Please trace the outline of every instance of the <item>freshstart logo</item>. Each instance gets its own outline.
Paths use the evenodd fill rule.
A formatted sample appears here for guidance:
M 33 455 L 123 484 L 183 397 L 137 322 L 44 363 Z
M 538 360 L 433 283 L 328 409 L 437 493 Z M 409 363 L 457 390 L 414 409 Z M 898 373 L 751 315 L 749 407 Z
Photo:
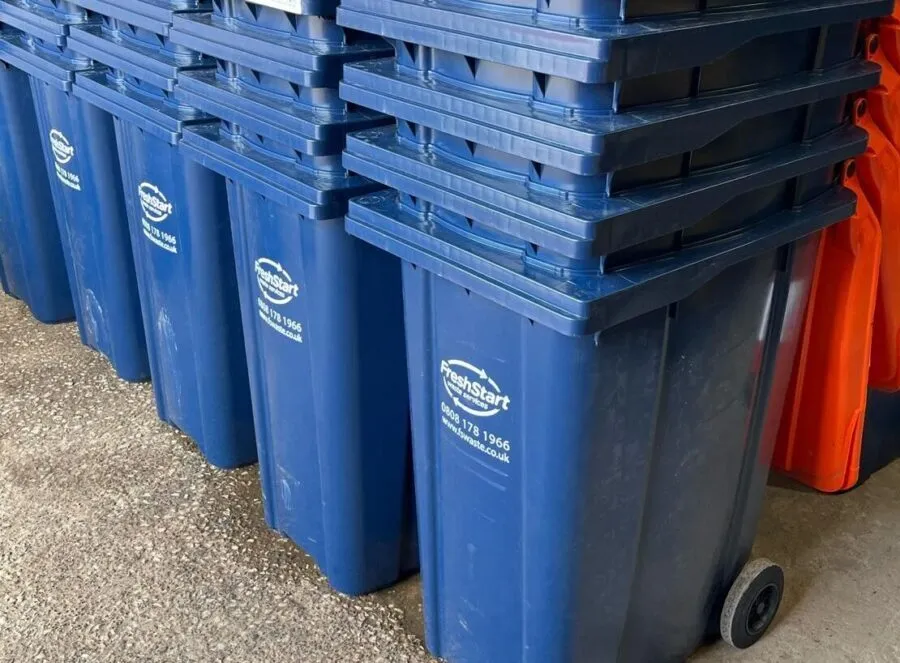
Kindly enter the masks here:
M 277 262 L 268 258 L 260 258 L 255 261 L 254 267 L 259 288 L 262 294 L 269 302 L 279 305 L 286 304 L 299 295 L 299 285 L 294 283 L 289 273 Z
M 486 371 L 461 360 L 441 360 L 440 373 L 446 390 L 456 406 L 472 415 L 482 417 L 489 417 L 504 411 L 508 411 L 510 406 L 510 397 L 503 394 L 498 384 L 490 378 Z
M 173 210 L 173 205 L 169 202 L 164 194 L 154 185 L 148 182 L 141 182 L 138 188 L 138 193 L 141 206 L 145 217 L 156 224 L 166 220 Z
M 50 143 L 56 162 L 61 165 L 65 165 L 73 158 L 75 150 L 65 135 L 57 129 L 52 129 L 49 133 L 49 137 Z

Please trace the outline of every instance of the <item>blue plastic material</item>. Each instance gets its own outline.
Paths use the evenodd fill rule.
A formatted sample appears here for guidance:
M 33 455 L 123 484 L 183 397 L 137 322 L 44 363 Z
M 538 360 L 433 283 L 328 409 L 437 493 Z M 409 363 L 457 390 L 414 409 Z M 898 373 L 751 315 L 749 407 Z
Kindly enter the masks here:
M 211 8 L 210 0 L 73 0 L 80 6 L 97 14 L 128 24 L 148 34 L 153 34 L 166 37 L 176 15 L 199 12 L 208 12 Z
M 290 160 L 277 160 L 258 152 L 252 141 L 205 126 L 186 129 L 182 148 L 187 156 L 226 176 L 244 328 L 249 360 L 266 521 L 310 553 L 336 590 L 356 596 L 395 582 L 402 573 L 417 564 L 410 516 L 409 422 L 399 261 L 347 235 L 342 224 L 347 197 L 371 191 L 378 185 L 358 177 L 300 175 Z
M 197 53 L 173 43 L 168 37 L 148 31 L 143 28 L 115 19 L 104 17 L 100 25 L 73 27 L 70 32 L 69 41 L 72 50 L 115 69 L 123 75 L 135 77 L 148 84 L 170 92 L 174 89 L 178 74 L 183 71 L 213 67 L 215 62 Z
M 654 0 L 657 7 L 667 6 L 675 13 L 687 12 L 685 16 L 631 21 L 612 20 L 620 0 L 544 2 L 514 11 L 500 3 L 465 0 L 342 0 L 337 17 L 341 25 L 397 40 L 587 83 L 601 83 L 653 75 L 696 66 L 722 58 L 747 43 L 786 33 L 822 29 L 825 34 L 833 24 L 851 23 L 888 14 L 892 9 L 892 0 L 783 0 L 733 3 L 711 2 Z M 564 12 L 575 5 L 600 13 L 572 20 L 556 16 L 547 22 L 548 13 L 540 9 L 553 6 Z M 791 48 L 780 48 L 770 53 L 772 63 L 783 57 L 793 60 L 791 52 L 802 48 L 800 41 Z
M 21 36 L 0 40 L 0 59 L 31 73 L 31 85 L 68 275 L 74 301 L 76 318 L 82 342 L 107 356 L 119 376 L 126 381 L 148 380 L 150 374 L 112 119 L 108 114 L 74 97 L 71 91 L 76 72 L 92 70 L 87 60 L 42 44 L 33 38 Z
M 75 313 L 46 169 L 43 163 L 40 133 L 27 74 L 0 61 L 0 152 L 0 230 L 0 262 L 3 266 L 5 291 L 24 301 L 35 317 L 41 322 L 52 323 L 74 319 Z
M 248 28 L 241 3 L 225 3 L 215 15 L 179 18 L 171 34 L 173 42 L 214 54 L 218 58 L 216 71 L 186 72 L 180 75 L 177 95 L 179 100 L 226 121 L 225 134 L 240 134 L 244 146 L 270 162 L 293 162 L 298 176 L 306 183 L 324 177 L 339 181 L 344 175 L 340 152 L 344 146 L 347 132 L 388 124 L 392 118 L 367 110 L 352 108 L 338 96 L 337 83 L 341 63 L 371 54 L 370 44 L 347 43 L 347 35 L 329 19 L 310 15 L 293 16 L 279 10 L 260 8 L 254 16 L 257 23 L 270 31 L 264 34 L 260 27 Z M 321 218 L 343 214 L 344 209 L 306 211 Z M 273 36 L 289 27 L 293 30 L 273 42 Z M 315 196 L 305 195 L 314 205 L 321 204 Z M 264 71 L 257 69 L 260 60 L 265 61 Z M 217 48 L 216 44 L 227 44 L 227 49 Z M 236 26 L 241 28 L 237 33 L 228 28 Z M 385 51 L 387 45 L 381 41 L 380 48 Z
M 341 170 L 340 158 L 334 157 L 344 147 L 346 133 L 390 123 L 391 119 L 383 115 L 363 109 L 348 109 L 347 104 L 339 99 L 336 88 L 295 88 L 286 80 L 263 77 L 247 68 L 220 61 L 218 70 L 186 72 L 180 76 L 176 96 L 181 101 L 240 127 L 246 132 L 268 137 L 280 146 L 274 150 L 284 153 L 286 148 L 297 152 L 296 159 L 313 170 Z
M 319 220 L 337 217 L 345 213 L 348 199 L 381 188 L 378 184 L 358 176 L 348 175 L 343 171 L 316 171 L 306 167 L 293 155 L 280 155 L 266 148 L 265 139 L 253 133 L 245 133 L 233 126 L 223 123 L 192 127 L 183 134 L 183 151 L 202 164 L 230 179 L 242 180 L 250 177 L 259 178 L 268 183 L 268 195 L 307 219 Z M 275 191 L 281 192 L 277 197 Z
M 392 53 L 391 47 L 381 39 L 337 26 L 333 19 L 326 16 L 293 13 L 237 0 L 217 2 L 213 13 L 176 16 L 173 27 L 173 39 L 181 45 L 222 61 L 226 61 L 247 69 L 243 76 L 251 72 L 278 78 L 307 88 L 334 87 L 340 78 L 342 64 L 350 62 L 388 56 Z
M 792 137 L 796 143 L 721 167 L 706 167 L 693 174 L 682 167 L 682 175 L 616 192 L 612 197 L 601 191 L 575 191 L 549 187 L 550 172 L 545 168 L 540 179 L 532 169 L 512 176 L 508 170 L 489 166 L 483 151 L 480 164 L 458 159 L 440 143 L 427 142 L 436 132 L 419 131 L 414 134 L 408 124 L 400 121 L 398 131 L 391 126 L 350 135 L 343 161 L 347 168 L 433 205 L 448 220 L 459 218 L 473 228 L 514 236 L 554 254 L 582 260 L 644 245 L 645 252 L 665 247 L 663 236 L 677 233 L 680 246 L 717 233 L 732 232 L 740 221 L 754 221 L 773 212 L 772 207 L 804 203 L 832 184 L 834 166 L 863 151 L 867 139 L 864 131 L 848 125 L 810 141 L 804 135 L 805 123 Z M 595 187 L 604 187 L 603 178 L 595 178 Z M 508 167 L 510 158 L 499 163 Z
M 6 294 L 12 296 L 11 288 L 7 279 L 5 271 L 3 265 L 2 260 L 0 260 L 0 289 Z M 2 220 L 4 215 L 7 211 L 4 209 L 0 209 L 0 224 L 2 224 Z M 0 204 L 4 204 L 1 201 Z
M 524 254 L 404 211 L 391 191 L 352 200 L 347 219 L 348 232 L 403 259 L 403 281 L 427 644 L 434 654 L 465 663 L 683 661 L 707 635 L 718 632 L 718 616 L 726 592 L 750 553 L 817 247 L 817 231 L 848 216 L 854 208 L 853 194 L 838 189 L 799 209 L 781 213 L 741 233 L 609 274 L 546 270 Z
M 844 114 L 843 106 L 824 102 L 869 88 L 877 82 L 881 70 L 870 63 L 851 61 L 821 72 L 802 73 L 750 88 L 706 97 L 663 103 L 615 114 L 604 113 L 572 117 L 536 107 L 522 99 L 500 100 L 398 70 L 390 59 L 347 65 L 340 95 L 348 101 L 502 152 L 576 175 L 593 176 L 631 169 L 619 178 L 642 179 L 642 169 L 653 168 L 652 175 L 658 177 L 661 166 L 673 171 L 676 159 L 660 165 L 654 162 L 709 145 L 715 148 L 705 154 L 714 165 L 755 155 L 750 139 L 757 145 L 755 154 L 774 148 L 785 133 L 792 133 L 799 122 L 805 121 L 806 105 L 817 104 L 815 116 L 829 130 Z M 808 137 L 816 137 L 823 129 L 814 124 L 808 131 Z M 707 164 L 697 161 L 698 169 Z
M 114 116 L 122 175 L 155 396 L 160 417 L 190 435 L 211 464 L 227 468 L 253 462 L 256 458 L 249 385 L 241 326 L 224 179 L 184 157 L 177 144 L 186 125 L 211 122 L 209 117 L 178 105 L 167 92 L 118 73 L 120 64 L 113 55 L 104 54 L 102 59 L 112 66 L 115 72 L 79 74 L 76 78 L 75 95 Z
M 27 33 L 49 46 L 64 48 L 70 25 L 83 24 L 100 20 L 90 16 L 83 8 L 64 0 L 56 2 L 34 2 L 30 0 L 0 0 L 0 23 Z

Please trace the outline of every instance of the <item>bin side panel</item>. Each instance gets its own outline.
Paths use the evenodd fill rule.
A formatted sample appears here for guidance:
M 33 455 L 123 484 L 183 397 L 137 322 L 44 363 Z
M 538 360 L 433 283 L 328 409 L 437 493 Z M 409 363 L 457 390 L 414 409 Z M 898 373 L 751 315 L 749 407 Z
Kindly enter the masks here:
M 219 467 L 235 467 L 257 461 L 249 381 L 242 327 L 225 182 L 224 178 L 183 156 L 177 147 L 173 147 L 173 188 L 178 199 L 184 202 L 184 217 L 179 217 L 178 236 L 185 237 L 184 254 L 189 272 L 186 283 L 194 350 L 201 433 L 193 436 L 209 461 Z
M 31 82 L 41 130 L 41 140 L 76 308 L 76 315 L 82 342 L 107 356 L 120 377 L 132 381 L 149 379 L 149 369 L 133 260 L 112 119 L 109 114 L 33 77 Z
M 220 467 L 236 467 L 256 460 L 245 356 L 239 318 L 224 183 L 220 177 L 183 158 L 178 147 L 116 117 L 116 129 L 121 167 L 154 387 L 160 417 L 192 437 L 209 462 Z
M 0 227 L 0 255 L 9 291 L 25 302 L 38 320 L 48 323 L 71 320 L 75 314 L 49 183 L 41 157 L 40 132 L 36 118 L 28 75 L 0 62 L 0 123 L 5 127 L 0 136 L 0 194 L 5 200 Z
M 345 234 L 341 218 L 313 222 L 236 182 L 229 181 L 229 200 L 235 232 L 235 249 L 256 414 L 264 496 L 269 524 L 299 544 L 316 559 L 334 587 L 346 593 L 360 594 L 395 581 L 401 570 L 404 547 L 409 430 L 399 261 Z
M 266 208 L 258 209 L 262 197 L 228 179 L 228 197 L 234 236 L 234 248 L 249 366 L 266 522 L 274 529 L 285 533 L 315 558 L 322 557 L 323 534 L 319 461 L 314 438 L 297 430 L 297 423 L 315 421 L 312 399 L 299 396 L 311 372 L 309 353 L 306 348 L 307 297 L 299 297 L 298 257 L 289 247 L 301 245 L 300 229 L 297 223 L 279 223 L 279 217 L 268 217 Z M 303 459 L 294 465 L 289 462 L 294 458 Z

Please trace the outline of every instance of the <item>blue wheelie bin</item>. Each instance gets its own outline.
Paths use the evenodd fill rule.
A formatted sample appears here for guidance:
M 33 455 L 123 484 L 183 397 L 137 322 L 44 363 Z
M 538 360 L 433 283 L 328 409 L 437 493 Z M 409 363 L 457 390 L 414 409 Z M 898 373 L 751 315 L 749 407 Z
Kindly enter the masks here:
M 4 290 L 25 302 L 35 317 L 41 322 L 52 323 L 72 320 L 75 313 L 47 172 L 41 159 L 41 135 L 36 116 L 27 74 L 0 59 L 0 123 L 5 128 L 0 133 L 0 208 L 0 261 L 4 275 Z M 12 38 L 16 31 L 3 26 L 2 40 Z
M 750 553 L 817 247 L 817 231 L 851 214 L 853 195 L 838 189 L 740 231 L 651 260 L 623 261 L 614 271 L 544 262 L 522 241 L 470 232 L 384 191 L 350 201 L 348 232 L 403 259 L 403 281 L 426 633 L 429 650 L 454 662 L 485 663 L 500 661 L 683 661 L 718 624 L 722 601 Z
M 349 137 L 344 162 L 349 170 L 398 189 L 353 200 L 347 220 L 348 232 L 402 258 L 427 646 L 452 662 L 683 662 L 706 637 L 719 634 L 741 648 L 761 637 L 777 612 L 784 580 L 782 569 L 764 559 L 748 562 L 818 242 L 817 231 L 852 213 L 853 195 L 834 184 L 841 162 L 863 150 L 866 136 L 848 123 L 848 101 L 878 81 L 879 69 L 859 60 L 859 22 L 890 10 L 882 0 L 786 0 L 782 2 L 613 0 L 522 3 L 517 0 L 342 0 L 338 24 L 391 39 L 396 57 L 346 65 L 340 96 L 351 103 L 396 116 L 397 128 L 375 128 Z
M 185 71 L 179 76 L 178 99 L 224 120 L 221 125 L 186 127 L 181 148 L 188 157 L 226 177 L 245 338 L 250 369 L 266 521 L 271 527 L 291 538 L 314 558 L 335 589 L 355 596 L 389 584 L 417 565 L 411 473 L 409 419 L 399 261 L 347 235 L 342 225 L 348 197 L 379 189 L 376 183 L 344 172 L 340 156 L 346 132 L 390 123 L 390 118 L 346 105 L 336 93 L 341 63 L 391 52 L 384 42 L 370 38 L 352 38 L 321 13 L 335 3 L 305 3 L 300 15 L 236 2 L 217 5 L 213 13 L 176 16 L 171 40 L 217 58 L 217 70 Z
M 209 67 L 209 62 L 173 47 L 166 37 L 137 26 L 104 16 L 100 25 L 72 27 L 69 40 L 72 50 L 110 68 L 105 71 L 80 72 L 75 78 L 74 96 L 113 116 L 155 397 L 160 417 L 192 437 L 210 464 L 227 469 L 256 461 L 252 414 L 224 179 L 183 156 L 179 142 L 186 126 L 214 122 L 213 118 L 177 102 L 172 95 L 180 69 Z
M 62 244 L 82 343 L 103 353 L 123 380 L 136 381 L 149 379 L 150 374 L 112 118 L 106 113 L 76 98 L 72 91 L 76 72 L 96 70 L 89 59 L 72 53 L 65 44 L 70 26 L 91 22 L 88 13 L 64 2 L 46 9 L 14 0 L 0 2 L 0 19 L 25 31 L 16 37 L 0 41 L 0 58 L 29 73 Z

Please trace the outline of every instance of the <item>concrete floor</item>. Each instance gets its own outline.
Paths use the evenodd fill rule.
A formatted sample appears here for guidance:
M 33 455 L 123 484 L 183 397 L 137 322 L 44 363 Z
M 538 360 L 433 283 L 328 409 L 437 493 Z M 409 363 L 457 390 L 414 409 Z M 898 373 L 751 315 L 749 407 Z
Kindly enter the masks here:
M 74 325 L 44 326 L 34 322 L 22 304 L 0 294 L 0 661 L 173 661 L 344 663 L 425 663 L 432 660 L 421 647 L 421 613 L 416 579 L 366 599 L 350 600 L 331 592 L 313 564 L 291 543 L 268 531 L 263 523 L 256 468 L 225 472 L 208 468 L 189 440 L 156 419 L 150 386 L 121 383 L 101 356 L 81 346 Z M 777 623 L 763 642 L 743 653 L 718 645 L 697 654 L 695 663 L 796 661 L 874 663 L 900 662 L 900 468 L 896 463 L 850 494 L 831 498 L 787 487 L 770 487 L 756 552 L 785 565 L 789 589 Z

